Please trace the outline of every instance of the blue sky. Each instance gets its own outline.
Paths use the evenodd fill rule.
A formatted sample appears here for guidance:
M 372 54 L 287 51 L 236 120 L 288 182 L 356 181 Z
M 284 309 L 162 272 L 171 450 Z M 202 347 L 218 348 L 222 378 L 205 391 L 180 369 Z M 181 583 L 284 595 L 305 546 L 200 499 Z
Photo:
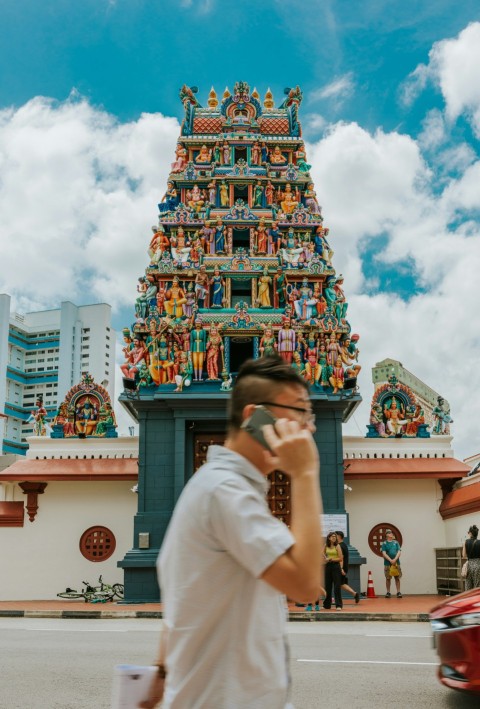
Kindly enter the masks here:
M 305 94 L 300 114 L 313 176 L 334 251 L 334 266 L 344 275 L 352 329 L 360 333 L 361 385 L 365 403 L 354 419 L 352 433 L 364 433 L 372 389 L 370 369 L 380 359 L 393 356 L 452 402 L 456 450 L 464 456 L 480 449 L 476 421 L 471 415 L 471 392 L 479 389 L 477 284 L 480 267 L 480 82 L 480 5 L 477 0 L 422 2 L 387 0 L 305 2 L 277 0 L 85 0 L 75 4 L 68 0 L 3 0 L 0 9 L 0 232 L 2 240 L 0 291 L 9 293 L 18 312 L 58 306 L 66 298 L 78 303 L 102 301 L 112 303 L 116 330 L 131 323 L 136 281 L 146 265 L 150 227 L 157 221 L 156 205 L 163 193 L 182 115 L 178 92 L 182 83 L 199 86 L 199 100 L 205 105 L 212 84 L 220 95 L 240 78 L 257 87 L 261 96 L 270 85 L 278 106 L 285 87 L 299 84 Z

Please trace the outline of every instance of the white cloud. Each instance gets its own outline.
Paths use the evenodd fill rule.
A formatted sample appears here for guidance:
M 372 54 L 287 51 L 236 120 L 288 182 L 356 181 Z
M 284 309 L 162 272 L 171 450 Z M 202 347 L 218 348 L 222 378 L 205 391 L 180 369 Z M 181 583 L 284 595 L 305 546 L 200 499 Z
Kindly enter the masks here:
M 24 311 L 56 304 L 64 298 L 78 302 L 107 300 L 115 309 L 130 302 L 134 292 L 132 273 L 143 273 L 151 225 L 157 220 L 156 205 L 164 191 L 169 165 L 179 131 L 178 121 L 159 115 L 144 114 L 136 121 L 122 126 L 104 112 L 74 97 L 61 104 L 42 98 L 33 99 L 19 109 L 0 112 L 0 232 L 2 236 L 2 264 L 0 290 L 15 296 L 15 306 Z
M 414 101 L 430 80 L 438 85 L 445 101 L 447 118 L 452 121 L 464 113 L 471 122 L 476 133 L 480 137 L 480 83 L 478 79 L 478 68 L 480 64 L 480 22 L 472 22 L 454 38 L 445 39 L 434 44 L 429 54 L 429 62 L 427 66 L 423 64 L 418 65 L 406 81 L 402 90 L 402 98 L 405 105 L 409 105 Z
M 311 103 L 321 100 L 330 99 L 334 99 L 337 103 L 342 101 L 353 93 L 354 88 L 353 73 L 350 72 L 338 78 L 326 85 L 310 93 L 308 100 Z

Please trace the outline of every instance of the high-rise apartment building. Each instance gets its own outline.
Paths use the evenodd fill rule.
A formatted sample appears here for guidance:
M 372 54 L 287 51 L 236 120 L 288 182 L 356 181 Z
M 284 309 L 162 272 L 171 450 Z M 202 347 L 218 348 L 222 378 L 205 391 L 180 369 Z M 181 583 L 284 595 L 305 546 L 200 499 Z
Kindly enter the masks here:
M 111 306 L 106 304 L 77 306 L 67 301 L 62 303 L 59 309 L 20 314 L 10 312 L 10 296 L 0 293 L 0 411 L 7 415 L 6 419 L 0 417 L 0 434 L 3 426 L 2 453 L 24 454 L 27 448 L 26 437 L 34 432 L 31 415 L 39 395 L 43 395 L 43 403 L 51 419 L 70 388 L 80 381 L 82 373 L 89 372 L 98 383 L 104 383 L 113 401 L 114 395 L 115 333 L 111 328 Z
M 428 425 L 432 425 L 432 410 L 437 404 L 437 400 L 440 394 L 432 389 L 424 382 L 404 367 L 400 361 L 388 358 L 377 363 L 372 369 L 372 381 L 376 390 L 382 385 L 388 382 L 390 376 L 393 374 L 401 384 L 408 386 L 415 394 L 419 403 L 424 410 L 425 420 Z M 449 410 L 450 407 L 448 402 L 445 398 L 444 410 Z

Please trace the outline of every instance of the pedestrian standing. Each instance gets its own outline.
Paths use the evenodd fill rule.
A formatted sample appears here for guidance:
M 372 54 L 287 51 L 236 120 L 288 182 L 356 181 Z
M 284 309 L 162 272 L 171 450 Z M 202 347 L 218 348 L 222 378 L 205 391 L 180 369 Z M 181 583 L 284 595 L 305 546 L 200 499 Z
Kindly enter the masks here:
M 342 550 L 343 557 L 342 580 L 341 589 L 346 591 L 352 594 L 354 598 L 356 604 L 358 604 L 360 599 L 360 594 L 350 587 L 348 581 L 349 555 L 349 550 L 347 545 L 344 540 L 344 534 L 342 530 L 337 530 L 336 532 L 338 543 Z
M 480 587 L 480 542 L 477 538 L 479 529 L 476 525 L 472 525 L 468 531 L 468 537 L 463 546 L 462 552 L 462 556 L 468 559 L 468 569 L 465 581 L 465 590 L 469 590 Z
M 402 576 L 400 561 L 401 548 L 399 542 L 395 538 L 391 529 L 386 529 L 386 539 L 381 545 L 381 550 L 384 561 L 384 572 L 386 583 L 386 598 L 391 598 L 391 581 L 394 577 L 397 593 L 397 598 L 402 598 L 400 587 L 400 580 Z
M 330 532 L 327 536 L 326 543 L 324 548 L 325 566 L 325 582 L 326 596 L 323 603 L 324 609 L 330 609 L 332 601 L 332 586 L 333 588 L 333 595 L 335 600 L 336 610 L 342 610 L 343 604 L 341 593 L 343 558 L 342 550 L 338 542 L 336 532 Z
M 150 697 L 139 705 L 144 709 L 158 706 L 165 686 L 162 708 L 167 709 L 228 709 L 252 708 L 285 709 L 289 706 L 288 646 L 286 632 L 285 595 L 296 601 L 306 603 L 317 595 L 322 579 L 321 507 L 318 451 L 312 435 L 315 429 L 308 384 L 282 359 L 270 357 L 247 361 L 240 369 L 230 400 L 227 438 L 224 446 L 210 446 L 206 462 L 187 483 L 177 503 L 159 555 L 158 567 L 167 636 L 165 651 L 159 662 L 159 676 L 152 686 Z M 266 499 L 268 487 L 267 475 L 275 469 L 290 474 L 292 508 L 291 531 L 270 513 Z M 265 407 L 275 425 L 261 425 L 268 449 L 245 427 L 259 406 Z

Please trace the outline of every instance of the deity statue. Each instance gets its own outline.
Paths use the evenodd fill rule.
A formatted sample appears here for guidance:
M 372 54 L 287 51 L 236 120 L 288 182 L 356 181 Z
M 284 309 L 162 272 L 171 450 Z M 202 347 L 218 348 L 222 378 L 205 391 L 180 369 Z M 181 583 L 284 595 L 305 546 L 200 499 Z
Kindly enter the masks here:
M 62 402 L 59 407 L 56 415 L 53 422 L 53 426 L 62 426 L 63 432 L 64 437 L 75 436 L 75 431 L 72 419 L 73 418 L 74 410 L 69 412 L 69 408 L 66 402 Z
M 294 302 L 295 311 L 299 320 L 310 320 L 313 315 L 313 308 L 316 304 L 313 298 L 313 293 L 308 283 L 308 279 L 304 278 L 301 286 L 298 291 L 300 297 Z
M 191 319 L 193 317 L 194 309 L 196 302 L 196 297 L 194 289 L 194 285 L 192 281 L 189 281 L 185 297 L 185 302 L 182 306 L 183 310 L 183 314 L 187 319 Z
M 298 265 L 299 259 L 304 248 L 298 246 L 298 243 L 293 228 L 289 228 L 286 239 L 284 239 L 285 247 L 280 249 L 280 255 L 283 264 L 289 265 L 295 267 Z
M 221 152 L 220 145 L 218 141 L 216 141 L 214 145 L 213 152 L 213 161 L 217 164 L 215 165 L 220 165 L 221 163 Z
M 273 202 L 274 196 L 274 189 L 273 185 L 269 179 L 268 181 L 265 188 L 265 197 L 267 206 L 271 206 Z
M 229 143 L 225 141 L 222 147 L 223 160 L 223 164 L 226 165 L 230 165 L 231 163 L 231 149 Z
M 37 409 L 32 412 L 29 417 L 28 421 L 32 420 L 34 421 L 33 430 L 33 436 L 46 436 L 46 423 L 47 411 L 43 403 L 43 395 L 38 395 L 36 403 Z
M 195 163 L 202 165 L 211 165 L 211 159 L 212 151 L 208 149 L 206 145 L 204 144 L 195 158 Z
M 266 266 L 263 271 L 263 275 L 258 279 L 258 283 L 257 302 L 260 308 L 271 308 L 270 293 L 270 286 L 272 282 L 272 278 L 268 274 L 268 269 Z
M 98 410 L 96 404 L 90 397 L 87 397 L 78 403 L 75 409 L 75 429 L 77 434 L 82 435 L 93 435 L 97 424 L 98 416 Z
M 183 172 L 187 164 L 188 152 L 181 143 L 178 143 L 175 151 L 176 159 L 174 163 L 172 163 L 171 168 L 172 173 L 176 173 Z
M 301 376 L 305 376 L 305 366 L 302 361 L 300 353 L 296 350 L 293 354 L 293 360 L 291 365 L 294 370 Z
M 97 436 L 105 436 L 108 429 L 112 427 L 116 426 L 115 415 L 111 406 L 110 402 L 105 402 L 99 407 L 98 418 L 98 422 L 95 428 L 94 435 Z
M 326 349 L 326 346 L 324 342 L 320 342 L 318 346 L 318 362 L 321 368 L 321 373 L 320 382 L 321 386 L 326 387 L 329 385 L 329 379 L 332 374 L 333 368 L 328 362 L 328 357 Z
M 189 258 L 192 263 L 196 266 L 198 266 L 200 259 L 204 252 L 198 229 L 190 236 L 190 251 Z
M 157 286 L 151 277 L 140 277 L 138 280 L 137 291 L 139 295 L 135 302 L 136 302 L 136 317 L 145 319 L 149 312 L 151 300 L 155 299 L 157 291 Z
M 274 149 L 274 150 L 270 152 L 270 163 L 273 165 L 286 165 L 287 159 L 282 153 L 278 144 Z
M 338 340 L 334 331 L 329 336 L 326 347 L 328 359 L 328 363 L 333 367 L 339 358 L 341 362 L 341 348 Z
M 290 364 L 292 363 L 293 355 L 296 348 L 296 336 L 295 331 L 291 328 L 291 324 L 289 320 L 286 320 L 278 333 L 278 353 L 280 357 Z
M 199 270 L 196 275 L 195 280 L 195 292 L 197 303 L 199 308 L 204 308 L 206 299 L 208 294 L 208 288 L 209 280 L 205 265 L 201 265 Z
M 261 219 L 258 226 L 257 230 L 255 231 L 256 249 L 257 254 L 261 255 L 267 253 L 268 243 L 268 235 L 264 219 Z
M 166 213 L 172 211 L 174 211 L 178 203 L 177 191 L 173 181 L 167 181 L 167 189 L 161 201 L 158 206 L 160 213 Z
M 307 174 L 311 168 L 311 165 L 306 163 L 306 153 L 304 145 L 303 146 L 303 142 L 295 153 L 296 162 L 299 172 Z
M 328 234 L 329 229 L 320 225 L 317 229 L 314 237 L 315 253 L 329 266 L 331 266 L 331 260 L 333 256 L 333 251 L 330 247 L 326 239 L 326 235 Z
M 126 361 L 122 364 L 120 368 L 125 378 L 134 379 L 142 363 L 146 363 L 146 359 L 148 358 L 148 353 L 144 341 L 137 337 L 133 341 L 133 347 L 126 355 Z
M 329 381 L 333 389 L 333 394 L 339 393 L 337 392 L 344 387 L 344 371 L 340 357 L 338 357 L 333 368 L 330 376 Z
M 450 415 L 450 410 L 446 407 L 444 398 L 438 395 L 437 400 L 437 405 L 432 410 L 432 414 L 434 418 L 434 422 L 432 428 L 432 433 L 435 435 L 450 435 L 450 423 L 454 423 Z
M 171 351 L 166 338 L 164 334 L 160 338 L 156 360 L 156 365 L 157 369 L 154 376 L 153 365 L 149 367 L 152 378 L 157 385 L 165 384 L 174 382 L 174 362 Z
M 196 381 L 201 381 L 203 374 L 203 367 L 205 356 L 206 348 L 207 334 L 200 320 L 196 320 L 194 329 L 190 332 L 190 351 L 193 365 L 194 379 Z
M 281 231 L 278 226 L 278 222 L 273 221 L 271 226 L 268 232 L 269 239 L 268 243 L 269 249 L 269 253 L 277 254 L 280 249 L 282 242 L 283 237 Z
M 184 352 L 180 352 L 179 357 L 178 373 L 175 377 L 175 381 L 177 385 L 175 392 L 179 392 L 183 390 L 183 386 L 190 386 L 192 378 L 193 371 L 191 362 L 189 358 L 188 353 Z
M 207 187 L 208 191 L 208 200 L 210 204 L 214 207 L 216 204 L 216 185 L 215 181 L 213 181 L 209 183 Z
M 345 319 L 348 306 L 343 289 L 341 287 L 344 281 L 344 277 L 340 274 L 336 279 L 334 287 L 336 297 L 334 310 L 334 314 L 337 319 L 339 323 Z
M 296 200 L 292 190 L 291 186 L 288 182 L 285 187 L 285 191 L 283 193 L 283 198 L 280 204 L 282 210 L 284 214 L 292 214 L 298 205 L 298 201 Z
M 254 188 L 253 195 L 253 208 L 257 208 L 255 207 L 261 208 L 262 206 L 262 200 L 264 189 L 262 185 L 262 182 L 259 180 L 255 186 Z
M 281 266 L 279 266 L 275 275 L 273 279 L 274 287 L 274 308 L 284 308 L 286 304 L 287 300 L 287 288 L 288 282 L 287 277 Z
M 386 429 L 389 434 L 396 436 L 404 433 L 404 428 L 407 423 L 405 416 L 405 412 L 403 404 L 400 401 L 400 407 L 398 409 L 397 400 L 394 396 L 390 401 L 384 405 L 384 416 L 386 420 Z
M 305 377 L 311 386 L 319 388 L 320 384 L 319 385 L 322 368 L 318 361 L 319 351 L 314 337 L 311 333 L 305 350 Z
M 158 287 L 156 298 L 156 303 L 158 314 L 161 316 L 163 316 L 165 312 L 164 305 L 166 294 L 166 289 L 164 281 L 160 281 Z
M 175 234 L 170 238 L 172 256 L 175 262 L 179 264 L 183 264 L 189 261 L 191 248 L 189 242 L 187 242 L 183 228 L 180 226 Z
M 221 219 L 217 219 L 214 232 L 214 237 L 215 253 L 217 254 L 221 253 L 225 253 L 225 228 Z
M 304 192 L 305 204 L 312 214 L 321 214 L 321 208 L 317 200 L 316 194 L 313 183 L 309 183 L 306 190 Z
M 215 267 L 213 276 L 210 280 L 210 285 L 213 285 L 212 291 L 211 308 L 222 308 L 224 303 L 225 279 L 221 276 L 219 268 Z
M 224 348 L 222 338 L 216 326 L 212 324 L 206 345 L 206 357 L 207 377 L 209 381 L 215 380 L 219 380 L 219 364 L 218 360 L 221 352 L 223 357 Z
M 188 190 L 186 195 L 187 199 L 187 203 L 190 208 L 197 214 L 198 214 L 205 203 L 205 197 L 203 193 L 200 189 L 196 183 L 192 190 Z
M 275 356 L 277 353 L 277 346 L 272 326 L 267 326 L 260 340 L 259 347 L 260 357 L 266 357 Z
M 148 254 L 151 260 L 151 265 L 158 264 L 161 259 L 164 251 L 170 251 L 170 243 L 169 239 L 164 232 L 163 227 L 158 227 L 152 226 L 153 237 L 152 238 L 149 245 Z
M 227 183 L 223 179 L 220 184 L 220 203 L 221 207 L 227 207 L 227 209 L 230 205 L 229 190 Z
M 171 287 L 166 291 L 165 302 L 165 310 L 168 315 L 173 318 L 181 318 L 183 314 L 183 306 L 186 302 L 185 292 L 180 285 L 178 276 L 174 276 Z
M 374 428 L 380 437 L 388 437 L 388 434 L 386 433 L 385 424 L 383 418 L 383 412 L 381 404 L 377 403 L 372 405 L 369 422 Z
M 203 249 L 204 253 L 208 254 L 212 253 L 213 248 L 212 243 L 213 245 L 214 230 L 211 226 L 211 222 L 207 220 L 198 232 Z
M 257 140 L 251 147 L 250 156 L 250 164 L 254 166 L 256 166 L 260 165 L 261 153 L 261 149 L 260 145 Z
M 425 420 L 424 411 L 418 403 L 415 405 L 410 405 L 406 407 L 406 411 L 405 415 L 407 422 L 405 432 L 406 436 L 417 436 L 418 430 L 420 425 L 425 424 Z

